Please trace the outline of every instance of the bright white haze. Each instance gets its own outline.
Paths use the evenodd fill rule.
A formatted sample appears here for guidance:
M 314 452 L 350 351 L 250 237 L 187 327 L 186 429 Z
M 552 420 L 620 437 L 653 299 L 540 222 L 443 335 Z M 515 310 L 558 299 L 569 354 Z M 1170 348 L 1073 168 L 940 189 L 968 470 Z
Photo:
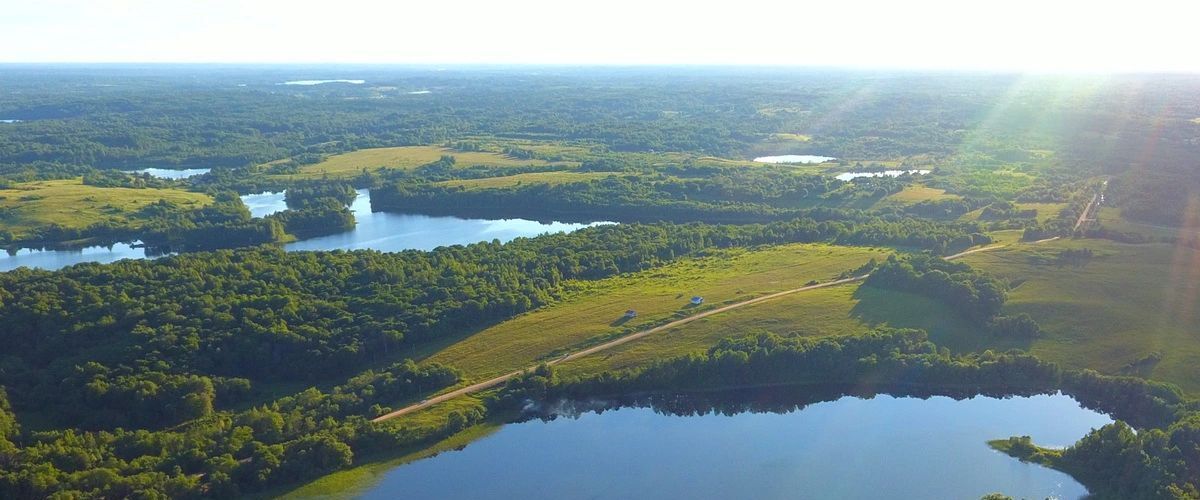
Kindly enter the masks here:
M 510 64 L 631 65 L 666 64 L 824 66 L 1074 72 L 1199 71 L 1196 2 L 1152 0 L 1111 2 L 1100 0 L 1003 0 L 714 1 L 596 0 L 344 0 L 316 2 L 287 0 L 0 0 L 0 62 L 140 62 Z

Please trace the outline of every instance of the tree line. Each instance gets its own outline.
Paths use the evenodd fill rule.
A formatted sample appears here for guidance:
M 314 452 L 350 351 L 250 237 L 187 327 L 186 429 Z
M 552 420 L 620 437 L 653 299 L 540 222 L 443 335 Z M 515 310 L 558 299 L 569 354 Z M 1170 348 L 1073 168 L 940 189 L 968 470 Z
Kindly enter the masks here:
M 1105 376 L 1089 370 L 1066 370 L 1021 351 L 999 353 L 991 351 L 955 356 L 929 342 L 923 331 L 883 329 L 861 335 L 830 338 L 814 338 L 765 334 L 725 339 L 704 352 L 657 361 L 647 366 L 574 378 L 561 378 L 549 367 L 536 370 L 510 382 L 496 404 L 513 406 L 529 400 L 550 401 L 650 393 L 670 393 L 789 384 L 809 386 L 822 395 L 832 386 L 852 389 L 857 392 L 915 392 L 961 396 L 971 394 L 1031 394 L 1063 391 L 1087 407 L 1112 414 L 1117 421 L 1094 430 L 1060 453 L 1062 457 L 1051 464 L 1075 476 L 1099 497 L 1141 499 L 1200 498 L 1200 403 L 1184 398 L 1176 386 L 1132 377 Z

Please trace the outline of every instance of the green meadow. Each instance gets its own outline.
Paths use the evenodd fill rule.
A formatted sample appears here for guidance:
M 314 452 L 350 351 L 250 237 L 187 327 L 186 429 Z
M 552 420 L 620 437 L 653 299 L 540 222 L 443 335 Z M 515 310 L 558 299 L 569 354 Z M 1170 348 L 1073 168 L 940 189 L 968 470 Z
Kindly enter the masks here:
M 135 213 L 143 207 L 159 200 L 166 200 L 190 208 L 200 207 L 212 202 L 208 195 L 175 189 L 100 187 L 83 184 L 81 178 L 41 181 L 16 184 L 0 192 L 0 229 L 11 231 L 19 238 L 35 228 L 54 224 L 69 228 L 82 228 L 102 222 L 125 223 L 137 218 Z
M 804 244 L 795 244 L 752 250 L 724 250 L 699 258 L 685 260 L 647 271 L 588 283 L 577 283 L 562 301 L 481 330 L 426 354 L 425 360 L 438 362 L 463 370 L 466 381 L 479 381 L 544 361 L 626 334 L 642 330 L 711 308 L 801 286 L 814 281 L 828 281 L 873 259 L 884 259 L 891 251 L 880 249 Z M 642 361 L 689 350 L 689 345 L 677 349 L 650 353 L 634 361 Z M 704 297 L 704 304 L 698 307 L 690 305 L 689 299 L 696 295 Z M 638 312 L 637 317 L 627 320 L 622 317 L 629 308 Z M 606 359 L 606 353 L 585 360 Z M 810 291 L 795 296 L 808 297 Z M 765 304 L 748 307 L 752 310 Z
M 1099 240 L 1060 240 L 1039 245 L 1022 245 L 966 256 L 963 261 L 1009 280 L 1012 288 L 1004 313 L 1028 313 L 1039 322 L 1046 335 L 1028 344 L 1030 351 L 1039 357 L 1075 368 L 1093 368 L 1105 373 L 1122 373 L 1139 375 L 1174 383 L 1193 395 L 1200 391 L 1200 250 L 1160 243 L 1135 245 Z M 1058 251 L 1088 247 L 1097 255 L 1079 266 L 1056 263 Z
M 364 170 L 371 171 L 386 168 L 409 169 L 434 162 L 447 155 L 454 157 L 458 166 L 488 166 L 501 167 L 524 166 L 548 166 L 552 165 L 573 166 L 570 162 L 552 162 L 536 159 L 521 159 L 493 152 L 459 151 L 450 148 L 435 146 L 403 146 L 395 147 L 364 149 L 330 156 L 318 163 L 302 166 L 296 174 L 281 175 L 280 177 L 308 179 L 329 177 L 334 178 L 349 178 L 361 174 Z

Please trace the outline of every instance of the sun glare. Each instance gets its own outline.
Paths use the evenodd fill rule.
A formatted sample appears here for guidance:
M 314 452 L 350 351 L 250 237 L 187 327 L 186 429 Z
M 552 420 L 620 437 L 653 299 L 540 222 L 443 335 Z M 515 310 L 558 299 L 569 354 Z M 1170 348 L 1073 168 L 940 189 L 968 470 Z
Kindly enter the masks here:
M 272 0 L 259 1 L 161 2 L 144 0 L 58 1 L 8 4 L 0 21 L 0 46 L 23 48 L 0 54 L 2 62 L 176 62 L 592 64 L 701 64 L 776 65 L 1075 72 L 1198 71 L 1200 60 L 1191 56 L 1194 7 L 1184 2 L 1144 1 L 1131 10 L 1127 2 L 1098 3 L 1073 0 L 1054 2 L 1017 1 L 959 2 L 935 0 L 914 1 L 782 2 L 751 0 L 729 5 L 676 1 L 559 2 L 550 0 L 417 2 L 346 0 L 333 10 L 322 4 Z

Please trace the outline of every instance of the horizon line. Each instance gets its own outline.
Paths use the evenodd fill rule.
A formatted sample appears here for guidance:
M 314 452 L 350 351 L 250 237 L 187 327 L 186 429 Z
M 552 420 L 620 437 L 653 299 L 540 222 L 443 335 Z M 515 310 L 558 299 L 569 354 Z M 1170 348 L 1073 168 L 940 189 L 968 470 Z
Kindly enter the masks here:
M 1070 69 L 1062 70 L 973 67 L 864 65 L 854 64 L 837 65 L 833 64 L 749 63 L 724 62 L 708 63 L 634 62 L 396 62 L 328 61 L 132 61 L 4 61 L 0 60 L 0 66 L 212 66 L 239 67 L 258 66 L 281 67 L 314 67 L 323 66 L 397 68 L 401 67 L 418 68 L 551 68 L 568 69 L 643 69 L 660 68 L 683 69 L 758 69 L 781 70 L 819 70 L 933 73 L 960 73 L 1022 75 L 1100 76 L 1117 75 L 1200 75 L 1200 70 L 1170 69 Z

